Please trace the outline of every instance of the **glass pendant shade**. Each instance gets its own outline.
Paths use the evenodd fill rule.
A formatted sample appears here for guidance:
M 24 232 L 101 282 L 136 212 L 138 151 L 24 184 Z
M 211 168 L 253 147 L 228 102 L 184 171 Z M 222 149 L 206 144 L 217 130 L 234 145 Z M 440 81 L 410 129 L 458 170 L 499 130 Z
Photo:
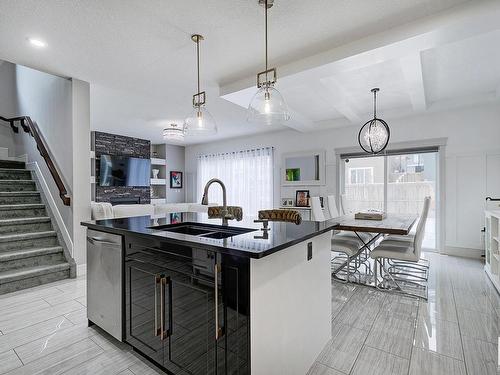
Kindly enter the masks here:
M 178 126 L 177 124 L 173 123 L 174 124 L 169 124 L 163 131 L 163 136 L 165 140 L 174 141 L 183 141 L 184 139 L 184 131 L 183 127 Z
M 287 105 L 282 95 L 278 90 L 271 86 L 262 86 L 253 97 L 249 105 L 247 113 L 247 119 L 249 122 L 269 125 L 278 124 L 290 120 L 290 113 Z
M 389 141 L 390 136 L 390 132 L 389 128 L 387 124 L 384 120 L 374 118 L 364 124 L 359 133 L 358 138 L 359 143 L 361 147 L 365 152 L 375 154 L 382 152 L 386 147 Z
M 186 118 L 184 126 L 186 134 L 192 136 L 215 135 L 217 132 L 217 126 L 215 121 L 213 117 L 207 109 L 203 106 L 194 106 L 193 111 L 190 116 Z

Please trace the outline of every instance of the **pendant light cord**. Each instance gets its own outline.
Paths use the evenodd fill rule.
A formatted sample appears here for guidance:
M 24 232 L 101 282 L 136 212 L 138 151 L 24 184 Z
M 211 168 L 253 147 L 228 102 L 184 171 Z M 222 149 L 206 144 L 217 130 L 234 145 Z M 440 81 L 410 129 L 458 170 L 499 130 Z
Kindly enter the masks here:
M 268 35 L 268 0 L 265 0 L 265 58 L 266 78 L 266 82 L 268 82 Z
M 376 119 L 376 95 L 377 91 L 376 90 L 372 91 L 374 92 L 374 119 Z
M 197 53 L 197 83 L 198 91 L 196 92 L 200 93 L 200 62 L 199 43 L 199 35 L 196 39 Z

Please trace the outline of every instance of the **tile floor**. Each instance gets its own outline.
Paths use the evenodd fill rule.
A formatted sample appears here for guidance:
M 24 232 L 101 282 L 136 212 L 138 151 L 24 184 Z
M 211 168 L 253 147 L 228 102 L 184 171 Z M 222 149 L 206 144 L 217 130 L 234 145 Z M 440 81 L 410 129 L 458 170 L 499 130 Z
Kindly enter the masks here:
M 460 374 L 477 375 L 498 374 L 498 337 L 500 333 L 500 298 L 487 280 L 479 261 L 429 254 L 432 264 L 428 302 L 417 301 L 413 299 L 380 292 L 370 288 L 332 283 L 332 339 L 319 356 L 308 375 L 382 374 L 429 375 Z M 117 342 L 94 327 L 87 328 L 85 305 L 85 277 L 81 277 L 0 296 L 0 374 L 18 375 L 51 374 L 92 374 L 149 375 L 158 373 L 125 345 Z

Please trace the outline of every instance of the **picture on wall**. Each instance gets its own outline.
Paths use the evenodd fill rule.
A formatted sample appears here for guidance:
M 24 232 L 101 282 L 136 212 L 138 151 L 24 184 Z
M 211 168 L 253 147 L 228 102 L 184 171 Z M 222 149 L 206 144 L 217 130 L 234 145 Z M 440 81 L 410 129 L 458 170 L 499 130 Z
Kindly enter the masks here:
M 287 168 L 286 171 L 286 181 L 300 181 L 300 168 Z
M 170 213 L 170 224 L 177 224 L 182 222 L 183 220 L 183 214 L 179 212 L 175 213 Z
M 281 201 L 281 206 L 284 207 L 291 207 L 295 204 L 294 203 L 293 199 L 287 198 L 282 198 Z
M 308 207 L 309 205 L 309 200 L 310 196 L 309 194 L 309 190 L 297 190 L 296 193 L 296 206 L 299 207 Z
M 183 187 L 182 176 L 182 172 L 178 171 L 170 171 L 170 188 L 176 189 L 180 189 Z

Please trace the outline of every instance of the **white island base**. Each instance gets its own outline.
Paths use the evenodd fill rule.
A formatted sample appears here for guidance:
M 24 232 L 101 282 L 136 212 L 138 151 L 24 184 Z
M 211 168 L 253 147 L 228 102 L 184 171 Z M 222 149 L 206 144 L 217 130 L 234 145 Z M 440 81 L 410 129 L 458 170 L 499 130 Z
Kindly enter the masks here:
M 255 375 L 285 374 L 290 375 L 305 375 L 331 337 L 331 273 L 330 269 L 331 231 L 323 234 L 260 259 L 251 259 L 250 269 L 251 373 Z M 308 260 L 308 243 L 312 243 L 312 259 Z

